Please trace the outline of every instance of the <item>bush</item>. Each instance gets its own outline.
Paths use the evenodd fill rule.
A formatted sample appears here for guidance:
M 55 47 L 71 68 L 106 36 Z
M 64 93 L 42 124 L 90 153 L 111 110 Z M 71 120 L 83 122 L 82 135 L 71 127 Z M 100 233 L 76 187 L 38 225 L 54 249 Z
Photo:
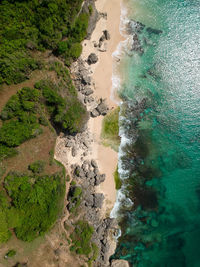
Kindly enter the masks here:
M 6 121 L 0 129 L 0 142 L 4 144 L 9 147 L 14 147 L 18 146 L 24 142 L 25 141 L 36 136 L 41 133 L 41 129 L 40 129 L 38 124 L 36 123 L 31 124 L 27 122 L 21 122 L 13 120 L 7 122 Z
M 92 251 L 92 247 L 91 240 L 94 230 L 92 226 L 89 225 L 87 221 L 79 221 L 75 224 L 75 228 L 74 231 L 70 236 L 70 237 L 72 241 L 72 245 L 70 249 L 71 250 L 75 251 L 77 254 L 81 254 L 86 256 L 89 257 Z
M 11 148 L 6 146 L 2 144 L 0 144 L 0 161 L 5 159 L 9 157 L 13 157 L 13 156 L 17 155 L 17 150 L 15 148 Z
M 36 173 L 40 173 L 44 171 L 45 163 L 44 161 L 38 160 L 34 162 L 35 163 L 30 164 L 28 168 L 30 169 L 28 170 L 31 170 L 34 174 Z
M 63 180 L 59 175 L 43 176 L 30 176 L 11 173 L 5 178 L 5 187 L 9 196 L 12 200 L 12 205 L 14 209 L 20 216 L 20 223 L 14 228 L 17 238 L 21 239 L 25 241 L 31 241 L 38 236 L 43 235 L 54 223 L 59 213 L 61 208 L 61 204 L 63 200 L 65 189 L 64 185 Z
M 12 257 L 16 255 L 16 251 L 14 250 L 10 250 L 6 253 L 5 257 Z

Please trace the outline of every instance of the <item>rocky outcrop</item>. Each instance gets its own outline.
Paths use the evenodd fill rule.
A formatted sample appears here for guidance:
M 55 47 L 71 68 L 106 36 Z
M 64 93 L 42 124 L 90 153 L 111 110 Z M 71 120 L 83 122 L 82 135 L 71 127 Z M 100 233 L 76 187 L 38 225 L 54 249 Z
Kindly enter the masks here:
M 97 162 L 93 159 L 91 160 L 84 160 L 81 166 L 76 164 L 71 166 L 72 172 L 72 176 L 74 180 L 79 185 L 72 185 L 69 190 L 67 198 L 69 202 L 67 206 L 68 210 L 73 210 L 76 206 L 79 198 L 81 197 L 80 212 L 82 214 L 81 217 L 88 221 L 94 228 L 94 233 L 91 241 L 95 243 L 99 249 L 99 255 L 92 266 L 96 267 L 105 267 L 109 266 L 109 261 L 110 253 L 109 255 L 110 247 L 110 243 L 108 242 L 108 238 L 111 232 L 113 233 L 117 231 L 117 226 L 115 220 L 110 218 L 103 218 L 100 212 L 102 208 L 104 200 L 104 194 L 96 192 L 95 187 L 105 180 L 105 174 L 100 174 Z

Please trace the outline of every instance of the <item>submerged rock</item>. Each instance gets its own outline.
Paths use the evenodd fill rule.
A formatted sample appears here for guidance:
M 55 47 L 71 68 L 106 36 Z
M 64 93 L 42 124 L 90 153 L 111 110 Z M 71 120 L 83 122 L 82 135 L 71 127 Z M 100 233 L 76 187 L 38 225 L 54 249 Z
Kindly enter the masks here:
M 148 33 L 153 34 L 157 34 L 157 35 L 162 33 L 163 31 L 162 30 L 154 29 L 150 27 L 149 26 L 146 30 Z

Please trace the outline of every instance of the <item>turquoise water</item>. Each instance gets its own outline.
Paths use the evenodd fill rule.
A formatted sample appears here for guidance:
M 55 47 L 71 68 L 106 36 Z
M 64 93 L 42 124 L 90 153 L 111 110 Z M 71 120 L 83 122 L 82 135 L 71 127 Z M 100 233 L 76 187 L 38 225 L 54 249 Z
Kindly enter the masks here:
M 124 57 L 122 70 L 125 80 L 122 86 L 122 97 L 124 101 L 121 110 L 121 128 L 129 142 L 121 145 L 122 153 L 120 158 L 121 174 L 123 181 L 122 193 L 132 200 L 132 205 L 128 206 L 122 202 L 119 215 L 122 232 L 114 257 L 125 259 L 135 266 L 168 267 L 200 267 L 200 142 L 200 23 L 200 0 L 129 0 L 129 18 L 145 24 L 145 28 L 138 33 L 144 52 L 143 54 L 133 51 Z M 162 31 L 161 34 L 149 32 L 146 27 L 151 27 Z

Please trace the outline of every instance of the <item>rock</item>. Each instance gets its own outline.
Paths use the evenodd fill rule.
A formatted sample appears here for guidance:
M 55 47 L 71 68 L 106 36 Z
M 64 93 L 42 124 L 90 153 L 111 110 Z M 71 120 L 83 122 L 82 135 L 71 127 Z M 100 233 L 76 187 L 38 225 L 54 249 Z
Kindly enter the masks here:
M 85 198 L 85 205 L 88 206 L 92 207 L 94 204 L 94 196 L 90 194 L 87 194 Z
M 142 47 L 139 39 L 137 34 L 135 32 L 133 35 L 133 42 L 132 49 L 130 50 L 136 51 L 142 54 L 143 54 L 144 51 Z
M 67 141 L 65 147 L 73 147 L 74 143 L 72 140 L 68 140 L 70 141 Z
M 124 260 L 112 260 L 111 265 L 111 267 L 129 267 L 129 265 L 128 261 Z
M 100 175 L 99 169 L 98 168 L 94 168 L 94 171 L 95 175 Z
M 71 151 L 72 157 L 76 157 L 77 155 L 77 148 L 74 146 L 73 146 Z
M 80 166 L 77 166 L 74 171 L 74 175 L 81 178 L 85 176 L 85 174 L 83 170 Z
M 96 108 L 96 110 L 100 113 L 98 114 L 105 115 L 106 115 L 108 111 L 108 108 L 104 101 L 102 101 Z
M 92 196 L 94 196 L 94 208 L 98 208 L 101 209 L 103 204 L 104 196 L 102 193 L 96 193 Z
M 93 109 L 90 114 L 91 114 L 91 117 L 96 117 L 100 115 L 100 113 L 96 110 L 98 109 Z
M 102 46 L 98 46 L 101 47 L 97 50 L 101 52 L 106 52 L 107 50 L 107 43 L 104 43 L 102 48 Z
M 94 64 L 98 61 L 98 58 L 96 54 L 95 53 L 91 53 L 88 57 L 87 61 L 89 65 Z
M 162 33 L 163 31 L 162 30 L 154 29 L 150 27 L 149 26 L 146 30 L 148 33 L 153 34 L 157 34 L 157 35 Z
M 88 141 L 84 140 L 83 143 L 88 149 L 89 147 L 90 146 Z
M 106 38 L 104 34 L 100 37 L 99 42 L 100 43 L 101 43 L 106 40 Z
M 95 180 L 95 186 L 97 186 L 101 183 L 105 181 L 105 174 L 100 174 L 102 175 L 96 175 Z
M 110 35 L 108 31 L 106 30 L 103 31 L 103 32 L 106 40 L 110 40 Z
M 130 34 L 137 33 L 141 33 L 145 27 L 145 25 L 137 21 L 131 20 L 130 20 L 127 25 L 127 32 Z
M 95 160 L 93 158 L 91 161 L 91 166 L 94 168 L 98 168 L 98 166 Z
M 81 82 L 85 85 L 89 84 L 90 86 L 91 82 L 91 77 L 89 76 L 85 76 L 87 75 L 82 74 L 82 77 Z
M 82 90 L 82 93 L 86 95 L 87 96 L 91 95 L 91 93 L 92 95 L 94 91 L 90 88 L 85 88 L 87 89 Z
M 89 179 L 95 178 L 94 177 L 94 172 L 93 171 L 89 171 L 86 173 L 86 177 Z

